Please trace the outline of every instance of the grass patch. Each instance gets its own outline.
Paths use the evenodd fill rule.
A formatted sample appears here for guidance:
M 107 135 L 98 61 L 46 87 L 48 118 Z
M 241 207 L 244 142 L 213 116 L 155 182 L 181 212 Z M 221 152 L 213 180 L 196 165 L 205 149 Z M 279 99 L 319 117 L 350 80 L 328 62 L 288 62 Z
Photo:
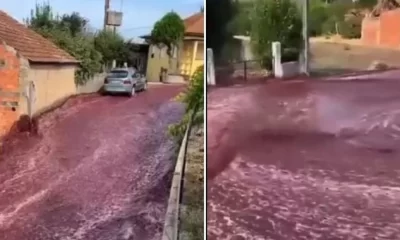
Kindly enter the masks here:
M 345 43 L 311 42 L 311 68 L 314 76 L 340 75 L 341 74 L 351 73 L 368 70 L 369 66 L 375 61 L 379 61 L 384 63 L 391 67 L 400 67 L 400 51 L 392 49 L 376 48 L 360 45 Z
M 204 154 L 203 141 L 204 137 L 203 130 L 203 124 L 198 125 L 193 127 L 189 139 L 186 160 L 182 202 L 183 206 L 181 213 L 181 240 L 200 240 L 204 239 L 204 200 L 203 196 L 204 172 Z

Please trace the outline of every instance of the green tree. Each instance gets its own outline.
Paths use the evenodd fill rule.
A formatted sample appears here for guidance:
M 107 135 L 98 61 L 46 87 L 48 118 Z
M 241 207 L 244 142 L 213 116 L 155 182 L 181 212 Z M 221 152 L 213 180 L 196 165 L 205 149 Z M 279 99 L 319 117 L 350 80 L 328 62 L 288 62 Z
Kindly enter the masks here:
M 359 0 L 356 2 L 357 8 L 365 9 L 369 9 L 372 10 L 375 6 L 377 4 L 377 0 Z
M 377 0 L 359 0 L 355 2 L 347 0 L 310 0 L 310 23 L 309 28 L 312 36 L 337 34 L 347 38 L 357 38 L 361 36 L 361 23 L 364 16 L 364 11 L 367 9 L 372 10 L 377 4 Z
M 271 59 L 271 44 L 275 41 L 280 41 L 283 51 L 283 58 L 285 58 L 286 49 L 292 56 L 294 51 L 297 55 L 302 47 L 302 23 L 298 7 L 290 0 L 277 0 L 273 1 L 257 0 L 255 7 L 254 15 L 252 19 L 251 42 L 254 54 L 260 59 L 264 59 L 264 63 L 266 67 L 270 67 Z
M 115 60 L 120 64 L 126 61 L 129 55 L 129 49 L 128 45 L 125 41 L 122 36 L 117 33 L 114 33 L 110 31 L 102 31 L 97 33 L 94 39 L 94 45 L 96 50 L 101 53 L 103 57 L 101 62 L 107 66 L 110 66 L 111 62 Z
M 194 115 L 192 124 L 195 125 L 203 123 L 204 117 L 203 112 L 204 114 L 204 66 L 199 66 L 189 82 L 189 85 L 185 92 L 178 96 L 178 100 L 185 105 L 185 115 L 179 123 L 170 125 L 168 130 L 170 135 L 174 137 L 179 141 L 183 138 L 187 125 L 193 113 Z
M 68 28 L 72 36 L 76 36 L 85 32 L 88 22 L 88 20 L 81 16 L 80 15 L 79 13 L 75 12 L 71 13 L 73 14 L 64 14 L 59 21 L 60 27 Z
M 333 2 L 326 7 L 326 12 L 327 10 L 328 17 L 322 26 L 324 35 L 325 34 L 340 34 L 340 31 L 339 26 L 344 22 L 346 13 L 354 6 L 351 2 L 338 0 L 334 2 Z
M 36 31 L 46 38 L 54 42 L 57 46 L 61 48 L 80 61 L 80 67 L 76 73 L 76 77 L 75 80 L 76 84 L 84 84 L 97 73 L 101 70 L 101 62 L 102 56 L 94 47 L 93 41 L 88 40 L 84 35 L 79 35 L 72 37 L 69 31 L 65 29 L 49 29 L 45 28 L 43 29 L 36 29 Z
M 178 47 L 184 36 L 185 30 L 184 22 L 178 14 L 172 11 L 163 16 L 162 18 L 155 23 L 154 27 L 151 32 L 151 41 L 155 44 L 162 46 L 167 46 L 167 54 L 172 57 L 172 51 L 174 47 Z
M 100 72 L 102 55 L 95 49 L 93 39 L 87 37 L 83 32 L 87 22 L 84 18 L 79 16 L 79 14 L 64 15 L 63 17 L 59 17 L 54 14 L 51 7 L 47 2 L 43 4 L 37 4 L 34 10 L 31 11 L 31 16 L 25 22 L 27 23 L 28 27 L 32 29 L 53 42 L 59 47 L 67 52 L 78 60 L 80 61 L 80 67 L 76 74 L 75 82 L 78 84 L 83 84 L 97 73 Z
M 199 66 L 196 70 L 192 77 L 191 82 L 190 80 L 188 88 L 186 91 L 181 100 L 186 106 L 186 111 L 188 112 L 193 110 L 197 108 L 198 106 L 198 110 L 202 110 L 204 105 L 204 66 Z
M 327 4 L 320 0 L 311 0 L 310 2 L 309 23 L 309 27 L 310 35 L 313 36 L 317 36 L 322 35 L 323 31 L 323 23 L 326 22 L 329 17 L 329 15 L 327 9 Z
M 232 41 L 233 29 L 230 25 L 235 15 L 235 6 L 233 0 L 206 0 L 206 27 L 207 31 L 206 44 L 207 48 L 212 48 L 214 52 L 215 59 L 216 63 L 225 57 L 222 55 L 224 47 Z
M 234 3 L 234 16 L 228 25 L 230 30 L 228 31 L 234 33 L 232 34 L 245 35 L 250 35 L 251 29 L 251 20 L 252 14 L 254 10 L 254 2 L 252 1 L 240 2 L 238 1 Z
M 56 17 L 53 13 L 53 12 L 52 8 L 48 2 L 45 2 L 41 4 L 36 4 L 35 8 L 31 10 L 30 17 L 24 20 L 25 22 L 30 28 L 35 29 L 51 29 L 55 28 L 57 24 Z
M 59 28 L 57 29 L 63 28 L 68 29 L 73 36 L 75 36 L 78 34 L 83 33 L 89 21 L 83 17 L 79 13 L 75 12 L 71 14 L 65 14 L 61 16 L 54 14 L 52 8 L 47 1 L 41 4 L 36 4 L 35 9 L 31 9 L 31 13 L 29 18 L 25 19 L 25 23 L 32 29 L 52 29 Z

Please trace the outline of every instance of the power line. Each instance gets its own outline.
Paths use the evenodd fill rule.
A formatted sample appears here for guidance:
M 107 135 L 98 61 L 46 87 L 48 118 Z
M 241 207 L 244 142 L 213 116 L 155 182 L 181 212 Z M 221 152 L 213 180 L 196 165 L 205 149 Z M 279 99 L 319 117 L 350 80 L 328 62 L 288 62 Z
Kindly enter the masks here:
M 154 26 L 144 26 L 140 27 L 136 27 L 128 28 L 121 29 L 121 31 L 129 31 L 133 30 L 146 29 L 152 28 Z

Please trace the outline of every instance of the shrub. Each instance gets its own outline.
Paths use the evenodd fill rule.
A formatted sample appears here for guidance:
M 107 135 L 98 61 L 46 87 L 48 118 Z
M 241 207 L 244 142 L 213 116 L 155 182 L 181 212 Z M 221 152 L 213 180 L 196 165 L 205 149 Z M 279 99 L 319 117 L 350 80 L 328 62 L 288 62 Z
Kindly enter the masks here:
M 231 36 L 236 33 L 232 32 L 232 27 L 227 26 L 233 19 L 235 15 L 235 6 L 233 0 L 206 0 L 206 18 L 207 16 L 206 27 L 207 31 L 206 44 L 207 48 L 212 48 L 214 52 L 214 57 L 216 62 L 224 59 L 222 52 L 225 44 L 231 40 Z
M 275 41 L 280 41 L 282 49 L 297 49 L 298 53 L 302 45 L 302 23 L 298 7 L 290 0 L 278 0 L 272 1 L 258 0 L 255 4 L 255 12 L 252 19 L 251 42 L 254 54 L 260 59 L 263 59 L 263 66 L 267 68 L 270 66 L 272 57 L 271 50 L 271 44 Z
M 325 35 L 332 35 L 340 33 L 338 31 L 337 21 L 336 18 L 332 17 L 330 17 L 323 23 L 322 24 L 322 33 Z
M 154 44 L 166 46 L 168 55 L 172 57 L 173 53 L 173 47 L 177 46 L 183 38 L 185 30 L 184 22 L 178 14 L 172 11 L 163 16 L 162 18 L 155 23 L 151 33 L 151 40 Z
M 234 16 L 230 23 L 229 21 L 228 28 L 229 32 L 231 32 L 240 35 L 248 35 L 251 31 L 251 17 L 254 10 L 254 3 L 251 1 L 247 2 L 239 2 L 239 1 L 234 3 Z
M 109 31 L 100 31 L 95 35 L 94 40 L 94 46 L 97 51 L 101 53 L 103 57 L 101 62 L 108 67 L 110 67 L 113 60 L 116 60 L 117 63 L 121 64 L 128 59 L 129 49 L 123 38 L 120 34 Z
M 34 29 L 39 33 L 46 38 L 52 41 L 58 46 L 80 61 L 80 68 L 76 71 L 76 75 L 75 80 L 76 84 L 83 84 L 100 71 L 101 67 L 101 63 L 102 55 L 95 49 L 92 41 L 84 36 L 79 34 L 73 37 L 68 29 L 52 28 L 51 29 L 45 28 L 40 29 Z
M 282 63 L 287 62 L 298 61 L 300 52 L 299 49 L 289 48 L 288 49 L 284 49 L 281 56 L 281 61 Z M 264 68 L 268 70 L 272 70 L 273 67 L 272 64 L 273 59 L 271 54 L 270 56 L 263 57 L 260 65 Z
M 326 22 L 329 17 L 326 6 L 322 1 L 318 0 L 313 0 L 311 1 L 310 1 L 309 22 L 309 27 L 310 35 L 313 36 L 318 36 L 322 34 L 323 32 L 323 23 Z
M 362 21 L 362 17 L 360 16 L 354 16 L 345 21 L 343 21 L 339 24 L 339 28 L 340 34 L 343 38 L 353 39 L 351 38 L 360 38 L 361 36 Z
M 193 75 L 188 87 L 184 95 L 183 94 L 181 100 L 186 106 L 186 112 L 193 110 L 198 106 L 202 109 L 203 108 L 204 96 L 204 73 L 203 66 L 200 66 L 195 72 Z
M 98 73 L 101 67 L 101 62 L 102 56 L 94 47 L 93 40 L 85 35 L 84 30 L 87 26 L 88 21 L 83 17 L 81 17 L 78 13 L 66 14 L 61 17 L 55 15 L 49 3 L 42 4 L 37 4 L 34 10 L 32 10 L 30 17 L 25 20 L 27 26 L 53 42 L 58 46 L 80 61 L 80 68 L 76 73 L 75 84 L 83 84 L 95 74 Z
M 204 73 L 203 66 L 200 66 L 195 72 L 192 77 L 190 81 L 189 85 L 185 92 L 181 94 L 177 97 L 177 100 L 185 104 L 185 115 L 179 123 L 170 125 L 168 130 L 170 135 L 174 137 L 179 141 L 181 140 L 184 135 L 186 128 L 192 114 L 195 114 L 192 124 L 195 125 L 199 124 L 203 122 L 204 98 Z

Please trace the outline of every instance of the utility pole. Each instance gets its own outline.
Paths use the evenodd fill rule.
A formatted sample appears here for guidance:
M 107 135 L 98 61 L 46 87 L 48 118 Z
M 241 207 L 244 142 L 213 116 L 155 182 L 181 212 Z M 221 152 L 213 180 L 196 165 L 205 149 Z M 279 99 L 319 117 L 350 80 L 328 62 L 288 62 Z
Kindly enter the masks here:
M 104 11 L 104 24 L 103 29 L 106 30 L 107 30 L 107 26 L 108 20 L 107 22 L 108 11 L 110 7 L 110 0 L 105 0 Z
M 310 53 L 309 40 L 309 31 L 308 27 L 309 23 L 309 0 L 303 0 L 303 37 L 304 41 L 303 58 L 303 73 L 306 73 L 304 74 L 309 75 L 309 57 Z

